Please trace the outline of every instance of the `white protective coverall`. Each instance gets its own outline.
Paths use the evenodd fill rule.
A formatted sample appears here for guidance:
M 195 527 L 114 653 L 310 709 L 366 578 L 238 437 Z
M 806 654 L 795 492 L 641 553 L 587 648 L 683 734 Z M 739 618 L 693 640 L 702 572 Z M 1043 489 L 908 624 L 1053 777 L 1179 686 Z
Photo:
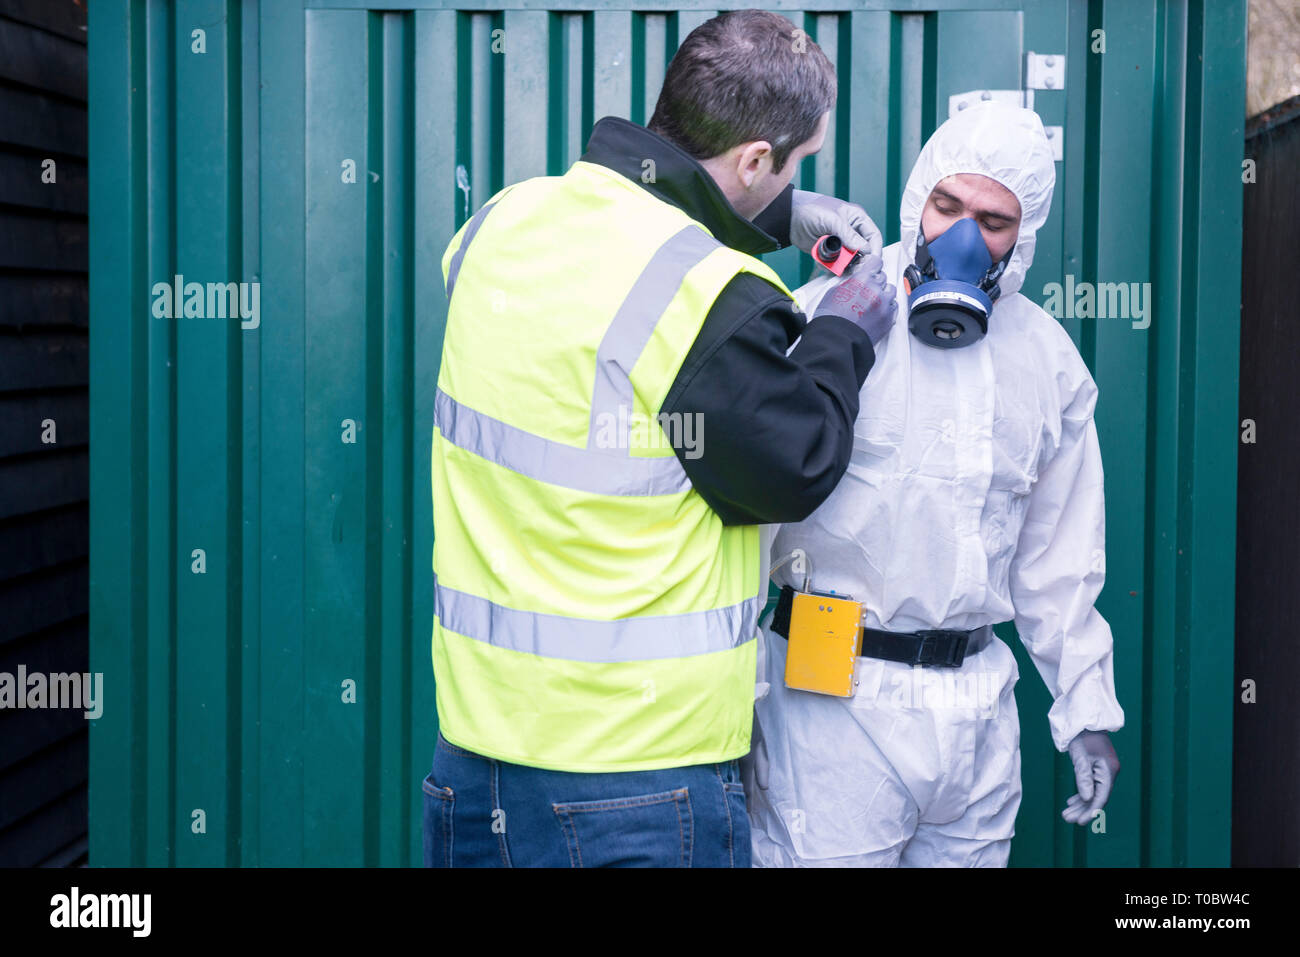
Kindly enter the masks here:
M 899 632 L 938 628 L 965 629 L 1011 620 L 1055 701 L 1048 715 L 1054 746 L 1061 751 L 1084 729 L 1114 731 L 1124 723 L 1113 685 L 1111 631 L 1093 606 L 1104 580 L 1103 472 L 1093 415 L 1097 388 L 1068 334 L 1053 317 L 1018 292 L 1049 209 L 1055 177 L 1053 156 L 1038 116 L 1029 110 L 987 102 L 959 113 L 942 125 L 924 147 L 908 180 L 901 206 L 901 242 L 884 249 L 885 272 L 899 291 L 898 321 L 876 350 L 876 361 L 862 389 L 851 463 L 834 492 L 807 520 L 777 530 L 770 554 L 773 565 L 799 547 L 811 558 L 812 588 L 862 600 L 869 627 Z M 784 687 L 785 640 L 764 627 L 760 640 L 753 747 L 742 763 L 751 817 L 755 866 L 1006 866 L 1021 794 L 1018 716 L 1012 691 L 1019 673 L 1011 649 L 997 637 L 958 668 L 928 668 L 864 657 L 857 659 L 855 695 L 846 699 Z M 909 333 L 902 273 L 913 257 L 922 211 L 934 185 L 954 173 L 983 173 L 1015 194 L 1023 211 L 1017 240 L 984 338 L 970 347 L 947 350 L 927 346 Z M 825 273 L 799 289 L 795 296 L 808 316 L 838 279 Z M 802 585 L 787 563 L 775 576 L 780 584 Z

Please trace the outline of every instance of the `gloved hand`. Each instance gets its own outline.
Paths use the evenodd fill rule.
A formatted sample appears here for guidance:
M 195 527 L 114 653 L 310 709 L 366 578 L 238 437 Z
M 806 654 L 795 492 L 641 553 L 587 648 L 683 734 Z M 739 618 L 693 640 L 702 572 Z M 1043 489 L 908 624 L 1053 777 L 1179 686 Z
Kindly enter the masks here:
M 824 315 L 832 315 L 847 319 L 867 333 L 875 348 L 893 326 L 897 314 L 896 288 L 885 280 L 882 257 L 873 255 L 859 261 L 836 286 L 832 287 L 821 300 L 816 309 L 813 319 Z
M 795 189 L 792 195 L 790 237 L 793 245 L 810 254 L 815 243 L 822 235 L 831 234 L 838 236 L 847 247 L 861 251 L 864 256 L 879 255 L 883 249 L 882 234 L 861 206 L 826 195 Z
M 1077 735 L 1068 745 L 1068 751 L 1073 763 L 1078 793 L 1067 800 L 1067 807 L 1062 813 L 1063 819 L 1084 826 L 1092 820 L 1094 813 L 1105 805 L 1110 795 L 1120 764 L 1107 732 L 1086 730 Z

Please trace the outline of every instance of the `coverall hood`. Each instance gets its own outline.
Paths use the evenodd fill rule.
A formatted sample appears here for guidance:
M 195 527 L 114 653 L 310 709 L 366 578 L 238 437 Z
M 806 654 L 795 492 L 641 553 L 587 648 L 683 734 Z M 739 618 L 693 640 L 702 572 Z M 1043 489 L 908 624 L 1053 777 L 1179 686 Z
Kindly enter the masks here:
M 1004 296 L 1018 291 L 1033 260 L 1037 232 L 1049 215 L 1055 180 L 1055 164 L 1050 144 L 1038 115 L 1032 110 L 988 100 L 961 111 L 941 125 L 924 145 L 908 179 L 900 207 L 901 246 L 909 261 L 913 261 L 922 212 L 933 188 L 946 177 L 962 173 L 982 174 L 1011 190 L 1021 205 L 1021 218 L 1017 240 L 1009 264 L 998 283 Z

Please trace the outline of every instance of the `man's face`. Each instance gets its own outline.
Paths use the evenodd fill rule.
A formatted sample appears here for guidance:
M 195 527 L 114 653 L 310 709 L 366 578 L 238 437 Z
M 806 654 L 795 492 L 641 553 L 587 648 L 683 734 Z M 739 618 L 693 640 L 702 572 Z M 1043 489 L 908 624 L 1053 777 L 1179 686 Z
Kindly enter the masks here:
M 796 174 L 803 159 L 818 152 L 823 146 L 826 136 L 830 115 L 829 111 L 822 115 L 812 137 L 792 150 L 780 172 L 772 172 L 771 152 L 766 153 L 761 201 L 763 203 L 751 217 L 759 215 L 790 183 Z
M 772 152 L 769 142 L 761 141 L 741 144 L 718 156 L 700 162 L 710 174 L 740 216 L 751 220 L 761 213 L 792 181 L 803 159 L 819 151 L 825 140 L 830 115 L 828 111 L 822 115 L 812 136 L 791 151 L 783 168 L 779 172 L 773 171 Z
M 1021 214 L 1019 202 L 1011 191 L 994 180 L 981 174 L 961 173 L 944 178 L 932 190 L 922 213 L 921 228 L 928 243 L 932 242 L 958 220 L 971 217 L 978 224 L 992 260 L 997 263 L 1014 245 L 1017 238 Z

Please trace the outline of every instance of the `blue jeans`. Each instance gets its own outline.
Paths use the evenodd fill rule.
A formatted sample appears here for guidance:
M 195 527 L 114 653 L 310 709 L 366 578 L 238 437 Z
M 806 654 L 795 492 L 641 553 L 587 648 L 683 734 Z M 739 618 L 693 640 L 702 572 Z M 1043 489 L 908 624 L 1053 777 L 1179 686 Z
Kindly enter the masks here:
M 424 804 L 423 829 L 425 866 L 540 867 L 644 866 L 649 867 L 749 867 L 751 858 L 750 825 L 737 761 L 660 770 L 605 773 L 576 773 L 540 769 L 492 759 L 456 746 L 438 735 L 431 773 L 423 780 Z

